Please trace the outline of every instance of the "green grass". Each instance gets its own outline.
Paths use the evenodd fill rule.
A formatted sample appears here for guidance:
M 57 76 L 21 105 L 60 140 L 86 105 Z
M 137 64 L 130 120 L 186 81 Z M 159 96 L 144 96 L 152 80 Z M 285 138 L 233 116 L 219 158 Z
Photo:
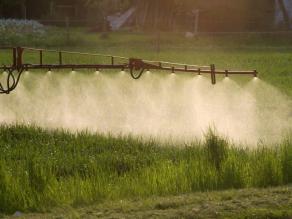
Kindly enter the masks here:
M 131 198 L 174 195 L 193 192 L 256 187 L 264 187 L 284 185 L 292 183 L 292 140 L 288 139 L 280 144 L 269 147 L 260 146 L 254 150 L 238 148 L 231 144 L 225 139 L 218 136 L 211 129 L 207 135 L 204 142 L 199 142 L 182 145 L 172 143 L 164 144 L 154 141 L 128 137 L 115 137 L 80 133 L 75 135 L 62 131 L 50 131 L 32 127 L 14 126 L 10 127 L 2 126 L 0 130 L 0 212 L 12 213 L 17 210 L 24 211 L 45 211 L 57 206 L 80 206 L 112 200 L 126 199 Z
M 69 206 L 57 208 L 45 213 L 36 213 L 22 214 L 22 218 L 36 219 L 41 218 L 92 218 L 146 218 L 144 219 L 153 218 L 206 218 L 228 218 L 232 219 L 236 218 L 243 219 L 290 219 L 292 215 L 291 203 L 292 204 L 292 186 L 282 187 L 258 189 L 229 190 L 217 192 L 200 192 L 180 195 L 176 196 L 156 197 L 152 197 L 144 199 L 135 198 L 127 200 L 109 201 L 97 204 L 75 208 Z

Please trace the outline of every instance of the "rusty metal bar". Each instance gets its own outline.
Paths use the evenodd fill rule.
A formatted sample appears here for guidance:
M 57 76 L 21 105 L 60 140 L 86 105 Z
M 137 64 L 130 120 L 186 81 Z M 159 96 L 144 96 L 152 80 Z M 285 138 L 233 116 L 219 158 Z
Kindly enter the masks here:
M 173 72 L 171 73 L 175 73 L 175 68 L 173 66 L 171 71 Z
M 166 67 L 156 68 L 151 68 L 149 69 L 153 69 L 169 71 L 175 70 L 173 71 L 177 72 L 195 73 L 202 74 L 210 74 L 212 73 L 211 69 L 211 65 L 209 69 L 203 69 L 199 68 L 195 69 L 189 69 L 185 70 L 185 68 Z M 257 75 L 257 71 L 237 71 L 221 70 L 217 70 L 215 69 L 214 73 L 217 74 L 224 75 L 227 73 L 231 75 L 233 74 L 234 75 L 238 74 L 239 75 Z
M 22 66 L 26 69 L 124 69 L 128 68 L 128 65 L 126 64 L 115 65 L 107 64 L 96 64 L 98 65 L 93 64 L 89 65 L 90 64 L 85 64 L 81 65 L 77 64 L 67 64 L 63 65 L 53 64 L 45 64 L 41 65 L 31 64 L 25 64 Z
M 21 69 L 23 65 L 23 53 L 24 49 L 20 47 L 17 47 L 17 67 L 16 65 L 17 69 Z
M 59 65 L 62 65 L 63 62 L 62 57 L 62 53 L 63 52 L 59 51 Z
M 41 50 L 39 51 L 40 59 L 40 65 L 43 65 L 43 50 Z
M 225 75 L 227 73 L 229 76 L 230 74 L 237 75 L 235 74 L 242 75 L 246 74 L 248 75 L 252 75 L 257 74 L 257 71 L 243 71 L 227 70 L 216 70 L 216 72 L 215 70 L 216 74 L 220 74 Z
M 106 55 L 107 54 L 91 53 L 78 52 L 70 51 L 61 51 L 64 54 L 69 54 L 84 55 L 93 56 L 108 57 L 112 57 L 124 60 L 128 60 L 130 58 L 120 56 Z M 23 49 L 31 51 L 38 51 L 42 50 L 48 52 L 57 53 L 61 52 L 58 50 L 44 49 L 33 48 L 27 47 L 22 47 Z
M 215 65 L 213 64 L 210 65 L 211 73 L 211 81 L 214 86 L 216 83 L 216 76 Z

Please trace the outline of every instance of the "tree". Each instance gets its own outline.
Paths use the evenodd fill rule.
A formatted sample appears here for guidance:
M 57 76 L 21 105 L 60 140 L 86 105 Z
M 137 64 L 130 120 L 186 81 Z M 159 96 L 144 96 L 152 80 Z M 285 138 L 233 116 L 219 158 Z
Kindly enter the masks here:
M 47 14 L 48 12 L 49 5 L 49 1 L 47 0 L 38 0 L 37 2 L 34 0 L 0 0 L 0 7 L 1 11 L 0 12 L 0 16 L 8 18 L 23 18 L 34 19 L 38 19 Z

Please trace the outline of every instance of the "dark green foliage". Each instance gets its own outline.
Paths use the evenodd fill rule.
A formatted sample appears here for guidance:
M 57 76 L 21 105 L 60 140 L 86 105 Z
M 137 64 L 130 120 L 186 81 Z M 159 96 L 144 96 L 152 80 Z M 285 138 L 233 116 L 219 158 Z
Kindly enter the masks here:
M 282 170 L 284 183 L 292 183 L 292 151 L 291 138 L 290 141 L 288 140 L 284 142 L 282 149 L 282 155 L 281 159 L 282 163 Z
M 205 135 L 205 140 L 206 138 L 205 144 L 208 155 L 210 162 L 214 165 L 217 170 L 218 171 L 222 170 L 221 169 L 222 164 L 226 158 L 227 156 L 228 143 L 227 141 L 216 134 L 216 131 L 211 128 L 210 127 L 208 131 Z
M 5 163 L 2 160 L 0 163 L 0 203 L 4 203 L 0 206 L 1 211 L 3 211 L 5 209 L 9 209 L 9 204 L 11 203 L 7 203 L 7 197 L 8 197 L 10 192 L 9 189 L 9 173 L 7 172 Z
M 132 21 L 135 27 L 138 26 L 144 30 L 151 29 L 159 30 L 193 31 L 194 25 L 194 16 L 193 11 L 197 9 L 201 10 L 199 27 L 200 31 L 239 31 L 245 30 L 254 31 L 271 29 L 273 24 L 275 1 L 271 0 L 238 0 L 234 1 L 226 0 L 215 1 L 205 0 L 185 0 L 181 1 L 175 0 L 142 0 L 138 1 L 132 0 L 64 0 L 55 1 L 39 0 L 0 0 L 0 15 L 7 18 L 11 17 L 24 18 L 25 13 L 29 19 L 54 19 L 65 20 L 66 17 L 70 17 L 75 20 L 87 20 L 83 25 L 86 23 L 95 26 L 103 25 L 104 19 L 107 15 L 113 14 L 117 12 L 123 12 L 132 6 L 137 7 L 137 12 Z M 73 9 L 67 9 L 57 8 L 58 5 L 65 6 L 71 6 Z M 26 13 L 23 11 L 26 6 Z

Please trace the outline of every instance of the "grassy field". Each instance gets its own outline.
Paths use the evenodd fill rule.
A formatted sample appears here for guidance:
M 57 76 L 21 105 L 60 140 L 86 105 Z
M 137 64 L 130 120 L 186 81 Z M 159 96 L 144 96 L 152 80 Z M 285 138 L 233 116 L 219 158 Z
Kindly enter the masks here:
M 141 215 L 147 217 L 144 210 L 151 209 L 155 212 L 160 210 L 177 208 L 178 212 L 172 211 L 168 213 L 188 218 L 192 216 L 186 200 L 194 200 L 190 195 L 170 199 L 175 201 L 183 199 L 186 203 L 180 204 L 173 203 L 166 198 L 159 199 L 161 203 L 153 201 L 151 197 L 169 196 L 218 190 L 252 188 L 262 188 L 292 184 L 292 142 L 291 135 L 278 144 L 270 145 L 259 144 L 255 149 L 237 147 L 211 130 L 207 133 L 203 142 L 197 142 L 181 145 L 170 143 L 162 144 L 154 140 L 144 140 L 129 136 L 116 137 L 85 133 L 72 134 L 63 130 L 50 131 L 35 127 L 9 126 L 1 125 L 0 130 L 0 212 L 11 214 L 17 210 L 26 212 L 47 211 L 53 208 L 66 206 L 77 207 L 98 203 L 106 203 L 99 205 L 100 209 L 106 208 L 107 203 L 117 203 L 121 200 L 140 200 L 142 206 Z M 149 59 L 162 60 L 204 65 L 214 63 L 220 68 L 257 69 L 260 73 L 260 78 L 275 86 L 288 95 L 292 96 L 292 37 L 288 35 L 255 35 L 251 34 L 235 35 L 198 36 L 192 39 L 187 39 L 180 35 L 165 33 L 161 35 L 159 49 L 157 43 L 157 36 L 151 33 L 110 33 L 107 39 L 93 33 L 86 33 L 75 29 L 70 31 L 69 42 L 64 35 L 52 30 L 42 39 L 23 38 L 21 41 L 5 43 L 77 51 L 94 52 Z M 273 191 L 279 191 L 280 196 L 290 201 L 291 189 L 259 190 L 246 190 L 248 195 L 257 194 L 255 205 L 261 206 L 260 201 L 268 204 L 253 210 L 242 211 L 242 217 L 257 215 L 261 218 L 273 218 L 291 216 L 291 209 L 284 204 L 269 211 L 269 202 L 261 196 L 273 197 Z M 218 202 L 222 199 L 227 202 L 246 192 L 211 193 L 211 197 Z M 202 197 L 210 193 L 202 193 L 194 196 L 196 200 L 189 203 L 205 202 L 212 208 L 216 209 L 212 200 L 206 201 Z M 237 206 L 230 206 L 231 210 L 225 210 L 221 217 L 236 215 Z M 82 63 L 87 59 L 77 55 L 64 61 Z M 9 62 L 9 55 L 0 51 L 0 59 L 4 64 Z M 117 205 L 117 209 L 132 209 L 135 203 Z M 50 54 L 44 58 L 49 63 L 56 62 L 58 57 Z M 217 211 L 201 213 L 195 212 L 193 216 L 207 217 Z M 34 54 L 28 54 L 28 61 L 38 60 Z M 154 205 L 145 207 L 144 198 Z M 114 217 L 124 216 L 119 212 L 113 212 Z
M 274 187 L 276 188 L 258 189 L 228 190 L 227 191 L 213 192 L 193 193 L 175 196 L 157 197 L 152 197 L 144 199 L 135 198 L 126 200 L 112 201 L 87 206 L 83 206 L 76 208 L 68 207 L 58 208 L 45 213 L 38 213 L 22 214 L 21 218 L 34 219 L 45 218 L 49 219 L 62 218 L 131 218 L 135 219 L 138 218 L 201 218 L 220 218 L 265 219 L 269 218 L 276 219 L 290 219 L 292 214 L 291 208 L 292 200 L 292 191 L 291 187 Z M 3 218 L 16 218 L 7 216 Z
M 162 145 L 154 141 L 144 141 L 140 139 L 129 137 L 123 137 L 115 138 L 110 136 L 92 135 L 83 132 L 75 135 L 60 131 L 46 131 L 38 128 L 17 126 L 13 127 L 1 126 L 0 131 L 0 181 L 0 211 L 10 213 L 17 210 L 26 211 L 45 211 L 57 206 L 77 206 L 106 201 L 133 198 L 143 198 L 153 196 L 175 195 L 200 191 L 221 190 L 233 188 L 244 188 L 277 186 L 292 183 L 292 141 L 288 138 L 280 144 L 270 147 L 261 146 L 253 150 L 237 148 L 218 136 L 211 130 L 206 134 L 205 141 L 186 145 L 168 144 Z

